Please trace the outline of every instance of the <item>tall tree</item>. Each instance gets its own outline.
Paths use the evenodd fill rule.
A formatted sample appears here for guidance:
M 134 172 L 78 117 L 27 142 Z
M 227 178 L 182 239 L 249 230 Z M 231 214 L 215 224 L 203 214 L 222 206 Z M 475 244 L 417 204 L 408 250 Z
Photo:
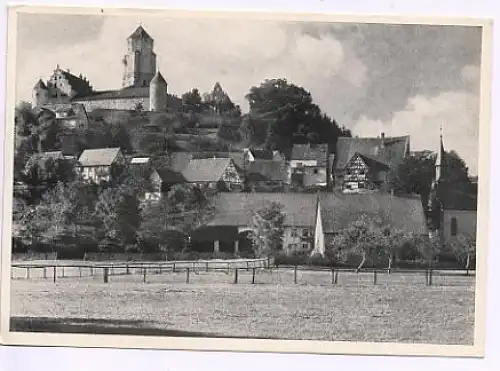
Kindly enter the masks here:
M 450 242 L 450 246 L 458 261 L 463 265 L 466 270 L 466 274 L 469 275 L 469 272 L 472 260 L 475 259 L 476 253 L 476 241 L 474 236 L 462 235 L 458 236 Z
M 347 133 L 342 130 L 333 119 L 322 113 L 320 109 L 313 101 L 310 93 L 303 88 L 289 83 L 284 79 L 265 80 L 259 87 L 252 87 L 246 97 L 249 103 L 250 109 L 249 115 L 256 124 L 264 118 L 269 125 L 266 137 L 266 146 L 270 149 L 276 149 L 288 156 L 294 142 L 328 143 L 333 148 L 338 137 Z
M 181 99 L 182 103 L 181 105 L 181 109 L 183 112 L 200 113 L 203 111 L 203 105 L 202 98 L 200 94 L 198 89 L 195 88 L 188 92 L 182 94 Z
M 279 251 L 282 247 L 284 230 L 284 224 L 286 217 L 283 211 L 283 205 L 276 202 L 272 202 L 267 206 L 257 210 L 253 217 L 251 226 L 252 228 L 252 232 L 250 236 L 253 243 L 253 248 L 254 252 L 257 257 L 265 257 L 276 256 Z
M 104 243 L 118 244 L 123 248 L 128 247 L 136 242 L 137 234 L 140 224 L 140 208 L 138 195 L 135 190 L 125 184 L 121 184 L 116 187 L 110 187 L 103 190 L 99 195 L 94 214 L 98 228 L 104 236 Z
M 142 211 L 142 222 L 139 233 L 140 240 L 156 243 L 161 251 L 172 252 L 172 246 L 169 242 L 175 240 L 185 241 L 181 244 L 181 249 L 186 248 L 188 239 L 193 231 L 204 225 L 213 217 L 214 209 L 212 194 L 210 190 L 191 185 L 179 184 L 172 187 L 168 193 L 157 202 L 146 203 Z

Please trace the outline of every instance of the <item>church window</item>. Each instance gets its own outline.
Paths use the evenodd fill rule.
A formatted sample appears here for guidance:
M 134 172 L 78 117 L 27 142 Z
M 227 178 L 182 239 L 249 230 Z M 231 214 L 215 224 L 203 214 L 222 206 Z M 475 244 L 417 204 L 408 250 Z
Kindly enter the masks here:
M 452 217 L 451 220 L 451 228 L 450 226 L 451 232 L 451 236 L 457 236 L 458 226 L 457 219 L 456 217 Z

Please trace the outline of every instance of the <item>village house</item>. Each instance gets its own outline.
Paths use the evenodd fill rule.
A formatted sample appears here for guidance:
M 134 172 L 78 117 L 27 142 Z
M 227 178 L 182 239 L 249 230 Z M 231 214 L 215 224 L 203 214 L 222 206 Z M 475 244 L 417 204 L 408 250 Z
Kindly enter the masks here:
M 363 214 L 381 219 L 384 224 L 399 230 L 420 235 L 427 235 L 427 230 L 425 216 L 420 197 L 413 196 L 399 197 L 380 192 L 365 194 L 345 194 L 339 191 L 315 193 L 219 193 L 215 199 L 215 215 L 203 232 L 195 234 L 198 245 L 202 241 L 212 247 L 214 253 L 224 252 L 238 254 L 247 252 L 251 247 L 247 235 L 251 229 L 253 216 L 257 210 L 276 202 L 281 203 L 285 217 L 285 229 L 283 237 L 283 251 L 288 254 L 299 252 L 324 255 L 327 247 L 332 244 L 335 234 L 346 228 Z
M 122 168 L 126 166 L 126 160 L 120 148 L 102 148 L 98 149 L 88 149 L 83 152 L 78 160 L 80 169 L 82 176 L 85 180 L 92 181 L 96 183 L 100 183 L 104 181 L 110 181 L 114 170 L 118 171 Z
M 157 201 L 161 199 L 163 182 L 158 170 L 152 166 L 151 159 L 150 157 L 133 157 L 128 164 L 128 171 L 139 179 L 142 183 L 144 193 L 141 197 L 141 202 Z
M 404 162 L 405 157 L 410 154 L 410 136 L 392 137 L 386 137 L 383 132 L 379 138 L 358 138 L 342 137 L 338 138 L 336 149 L 336 156 L 334 164 L 334 176 L 336 188 L 340 188 L 345 192 L 362 192 L 380 189 L 388 189 L 389 176 L 391 172 L 396 170 L 398 166 Z
M 328 187 L 331 182 L 331 167 L 334 156 L 328 152 L 328 144 L 294 144 L 289 164 L 288 177 L 288 183 L 295 187 L 305 188 L 314 187 Z
M 251 162 L 248 166 L 244 175 L 245 187 L 246 190 L 257 191 L 283 191 L 287 183 L 288 167 L 284 161 L 268 160 L 262 160 L 258 159 Z
M 182 171 L 182 175 L 186 182 L 202 186 L 207 186 L 210 188 L 215 188 L 220 187 L 229 190 L 241 188 L 243 182 L 237 169 L 232 159 L 228 158 L 215 158 L 193 159 L 187 164 L 186 168 Z

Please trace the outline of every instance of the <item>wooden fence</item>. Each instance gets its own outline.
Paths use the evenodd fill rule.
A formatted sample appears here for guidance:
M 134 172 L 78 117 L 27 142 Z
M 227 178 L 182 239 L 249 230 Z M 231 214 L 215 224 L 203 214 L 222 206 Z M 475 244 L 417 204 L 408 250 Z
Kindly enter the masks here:
M 346 268 L 334 268 L 287 266 L 274 267 L 270 259 L 254 259 L 250 260 L 216 261 L 176 261 L 159 263 L 155 262 L 144 263 L 130 262 L 109 262 L 105 263 L 85 262 L 78 263 L 66 262 L 30 264 L 26 262 L 12 262 L 11 279 L 32 279 L 36 278 L 51 279 L 55 283 L 58 279 L 67 278 L 102 277 L 103 283 L 109 283 L 110 277 L 114 276 L 135 275 L 140 275 L 145 284 L 150 276 L 172 273 L 185 274 L 185 283 L 190 283 L 191 275 L 206 272 L 223 272 L 228 275 L 232 273 L 235 278 L 231 281 L 235 284 L 240 282 L 239 278 L 241 272 L 252 272 L 251 283 L 256 284 L 256 276 L 260 270 L 269 273 L 283 271 L 293 273 L 293 283 L 297 284 L 299 280 L 298 273 L 302 271 L 309 272 L 320 272 L 331 276 L 331 285 L 339 285 L 341 275 L 354 274 L 355 270 Z M 394 269 L 390 272 L 386 269 L 371 269 L 367 268 L 358 273 L 370 274 L 374 285 L 378 285 L 380 275 L 397 274 L 413 274 L 425 277 L 425 283 L 428 287 L 433 284 L 433 278 L 437 276 L 475 276 L 475 271 L 462 271 L 441 269 L 437 270 L 429 269 Z M 12 270 L 19 270 L 24 273 L 16 276 Z

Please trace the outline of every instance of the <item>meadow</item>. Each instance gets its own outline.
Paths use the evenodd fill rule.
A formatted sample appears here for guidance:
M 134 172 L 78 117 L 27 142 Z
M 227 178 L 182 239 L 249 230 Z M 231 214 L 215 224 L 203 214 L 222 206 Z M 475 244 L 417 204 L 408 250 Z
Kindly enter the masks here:
M 333 285 L 331 272 L 298 271 L 296 285 L 293 269 L 267 270 L 258 269 L 252 285 L 252 270 L 239 269 L 238 284 L 234 283 L 234 270 L 202 271 L 191 272 L 187 284 L 186 271 L 149 274 L 145 282 L 142 274 L 110 275 L 108 283 L 104 283 L 102 274 L 96 271 L 93 276 L 74 272 L 54 282 L 50 277 L 45 279 L 33 272 L 28 280 L 21 271 L 13 275 L 11 301 L 11 327 L 13 331 L 31 331 L 172 336 L 195 336 L 347 341 L 393 342 L 472 345 L 474 334 L 474 308 L 475 278 L 471 276 L 435 274 L 432 286 L 426 286 L 424 273 L 379 273 L 375 285 L 372 273 L 340 272 L 337 283 Z

